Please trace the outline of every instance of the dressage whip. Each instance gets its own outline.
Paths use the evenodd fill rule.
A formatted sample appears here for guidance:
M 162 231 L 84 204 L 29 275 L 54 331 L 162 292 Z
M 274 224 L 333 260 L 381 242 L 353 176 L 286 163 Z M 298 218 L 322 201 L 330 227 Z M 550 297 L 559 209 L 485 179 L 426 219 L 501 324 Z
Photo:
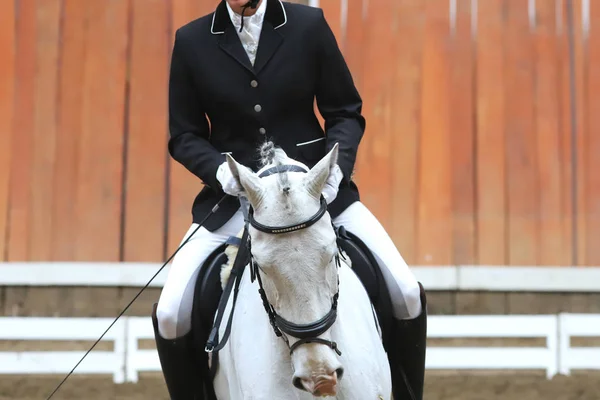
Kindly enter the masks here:
M 52 397 L 72 374 L 79 365 L 85 358 L 95 347 L 117 321 L 129 308 L 142 293 L 181 249 L 195 234 L 204 224 L 210 216 L 214 214 L 219 208 L 221 203 L 228 195 L 224 195 L 207 214 L 194 230 L 164 263 L 160 268 L 150 279 L 144 286 L 125 307 L 115 319 L 102 334 L 91 347 L 76 364 L 49 396 L 45 399 L 48 400 L 52 398 Z

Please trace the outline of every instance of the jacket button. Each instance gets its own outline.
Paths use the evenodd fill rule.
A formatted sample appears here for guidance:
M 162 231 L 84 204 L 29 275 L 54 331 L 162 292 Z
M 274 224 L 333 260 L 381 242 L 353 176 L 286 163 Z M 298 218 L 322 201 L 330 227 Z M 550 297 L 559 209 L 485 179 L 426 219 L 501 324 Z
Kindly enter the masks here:
M 264 135 L 266 133 L 266 129 L 262 127 L 259 129 L 259 133 Z
M 258 82 L 256 80 L 252 80 L 250 83 L 250 85 L 254 88 L 256 88 L 258 86 Z
M 263 109 L 262 108 L 260 104 L 258 104 L 254 106 L 254 108 L 255 112 L 259 112 Z

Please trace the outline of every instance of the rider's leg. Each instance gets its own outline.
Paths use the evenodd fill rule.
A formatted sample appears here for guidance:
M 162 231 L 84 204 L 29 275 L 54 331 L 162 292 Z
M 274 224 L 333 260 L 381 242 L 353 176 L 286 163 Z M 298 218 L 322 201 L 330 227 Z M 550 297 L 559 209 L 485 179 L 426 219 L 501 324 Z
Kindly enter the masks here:
M 380 267 L 392 300 L 394 317 L 392 332 L 388 337 L 393 338 L 393 343 L 385 343 L 392 371 L 394 398 L 413 400 L 419 400 L 423 398 L 426 340 L 426 303 L 425 292 L 410 270 L 391 239 L 382 226 L 370 211 L 361 202 L 356 202 L 351 205 L 333 221 L 336 226 L 343 225 L 347 230 L 361 239 L 372 252 Z
M 194 351 L 191 334 L 192 310 L 196 280 L 201 266 L 210 254 L 229 237 L 237 234 L 243 225 L 243 216 L 239 210 L 228 222 L 216 231 L 211 232 L 201 227 L 173 258 L 172 264 L 153 317 L 154 321 L 156 343 L 163 372 L 169 393 L 172 400 L 189 399 L 204 399 L 198 390 L 200 389 L 197 383 L 199 377 L 209 378 L 207 375 L 208 369 L 197 366 L 194 361 L 202 362 L 207 364 L 207 357 L 196 361 L 193 357 Z M 184 240 L 196 229 L 197 225 L 193 224 L 185 235 Z

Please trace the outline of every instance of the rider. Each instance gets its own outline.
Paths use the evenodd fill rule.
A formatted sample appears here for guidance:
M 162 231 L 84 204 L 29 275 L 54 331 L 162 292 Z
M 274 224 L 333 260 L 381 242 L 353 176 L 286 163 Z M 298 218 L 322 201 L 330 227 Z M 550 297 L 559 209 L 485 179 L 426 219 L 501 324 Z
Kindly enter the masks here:
M 156 341 L 163 372 L 171 399 L 193 399 L 193 382 L 207 373 L 192 364 L 191 317 L 196 277 L 202 264 L 214 249 L 239 232 L 244 224 L 237 195 L 242 191 L 233 178 L 223 155 L 230 152 L 236 160 L 256 171 L 258 167 L 256 150 L 267 137 L 293 158 L 312 168 L 338 142 L 339 146 L 338 168 L 331 174 L 323 194 L 334 223 L 357 235 L 369 248 L 377 260 L 393 303 L 392 343 L 385 343 L 392 371 L 395 398 L 422 399 L 426 340 L 426 311 L 425 294 L 384 229 L 368 209 L 360 202 L 358 189 L 352 178 L 358 147 L 365 128 L 365 120 L 361 114 L 362 102 L 345 61 L 321 9 L 277 0 L 221 0 L 214 12 L 189 23 L 177 30 L 171 60 L 169 90 L 170 155 L 206 184 L 195 199 L 192 209 L 193 220 L 186 239 L 224 194 L 229 194 L 218 209 L 175 256 L 153 317 Z M 313 108 L 314 98 L 325 122 L 325 133 L 321 128 Z

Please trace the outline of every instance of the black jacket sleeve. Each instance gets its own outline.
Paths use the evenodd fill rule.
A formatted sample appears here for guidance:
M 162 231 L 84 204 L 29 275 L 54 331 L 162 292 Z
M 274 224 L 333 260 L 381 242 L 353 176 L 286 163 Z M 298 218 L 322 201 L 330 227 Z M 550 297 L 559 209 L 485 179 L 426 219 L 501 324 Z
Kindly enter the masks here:
M 185 41 L 178 30 L 175 37 L 171 61 L 169 83 L 169 121 L 170 139 L 168 145 L 169 152 L 172 157 L 214 190 L 220 190 L 220 186 L 216 178 L 216 172 L 220 164 L 225 161 L 225 157 L 209 142 L 209 125 L 202 105 L 198 97 L 189 66 L 186 59 L 186 50 Z
M 334 34 L 325 19 L 323 11 L 319 9 L 320 14 L 315 31 L 315 36 L 317 41 L 319 76 L 316 94 L 317 106 L 325 121 L 326 147 L 327 152 L 331 150 L 336 142 L 339 143 L 339 151 L 338 164 L 344 175 L 344 180 L 349 181 L 354 168 L 358 147 L 365 130 L 365 120 L 361 113 L 362 107 L 362 100 L 354 84 L 351 74 L 337 43 Z

